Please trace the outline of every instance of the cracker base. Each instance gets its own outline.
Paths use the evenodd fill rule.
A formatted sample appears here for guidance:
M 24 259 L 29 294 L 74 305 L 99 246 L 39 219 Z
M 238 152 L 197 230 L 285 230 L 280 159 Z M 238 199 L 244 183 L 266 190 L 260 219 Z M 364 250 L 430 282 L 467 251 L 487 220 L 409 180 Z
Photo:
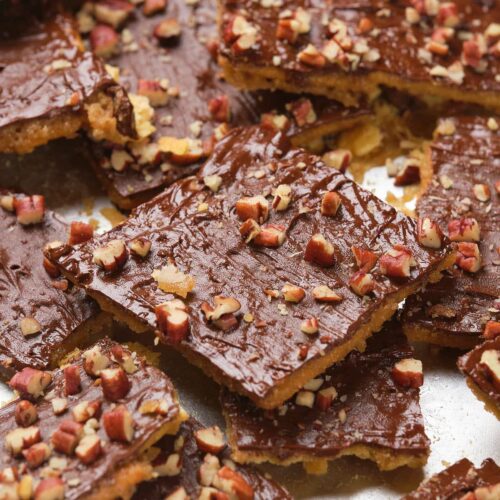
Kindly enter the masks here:
M 479 337 L 461 336 L 458 334 L 453 334 L 437 329 L 433 330 L 421 326 L 404 323 L 403 328 L 404 333 L 410 341 L 427 343 L 444 347 L 455 348 L 463 350 L 469 350 L 476 346 L 480 339 Z

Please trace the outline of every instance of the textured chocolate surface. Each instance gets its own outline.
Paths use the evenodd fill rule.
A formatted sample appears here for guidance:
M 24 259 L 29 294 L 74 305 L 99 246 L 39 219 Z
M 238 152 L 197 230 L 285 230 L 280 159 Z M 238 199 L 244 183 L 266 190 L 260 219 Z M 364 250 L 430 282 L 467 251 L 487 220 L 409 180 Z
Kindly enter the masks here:
M 500 133 L 489 129 L 487 125 L 488 117 L 464 116 L 451 117 L 456 131 L 450 135 L 439 135 L 432 143 L 430 149 L 430 162 L 435 176 L 417 204 L 418 216 L 430 216 L 445 232 L 450 220 L 462 217 L 473 217 L 479 222 L 482 240 L 478 243 L 482 259 L 482 267 L 477 273 L 469 273 L 454 267 L 439 283 L 427 286 L 425 291 L 408 299 L 403 320 L 410 327 L 421 327 L 461 338 L 468 338 L 475 343 L 483 332 L 486 321 L 500 318 L 497 300 L 500 295 L 500 209 L 499 196 L 495 190 L 495 184 L 500 178 Z M 474 184 L 485 184 L 491 189 L 491 199 L 485 203 L 477 200 L 473 193 Z M 447 177 L 454 183 L 449 189 L 445 188 Z M 438 305 L 442 311 L 446 309 L 448 317 L 439 314 Z
M 34 17 L 21 23 L 14 22 L 7 16 L 0 20 L 0 127 L 32 119 L 54 117 L 64 112 L 81 112 L 84 103 L 99 91 L 104 91 L 114 98 L 118 97 L 115 110 L 118 121 L 118 129 L 125 134 L 132 135 L 130 116 L 120 115 L 130 106 L 113 79 L 107 73 L 102 62 L 90 52 L 84 50 L 73 18 L 67 14 L 60 13 L 44 18 Z
M 285 137 L 267 129 L 251 128 L 234 130 L 218 144 L 210 161 L 206 163 L 195 180 L 186 180 L 176 183 L 161 195 L 137 208 L 125 223 L 60 257 L 52 256 L 66 275 L 107 304 L 132 317 L 146 329 L 157 329 L 154 307 L 173 297 L 158 288 L 150 273 L 173 260 L 178 269 L 192 276 L 197 282 L 187 301 L 191 330 L 187 338 L 174 347 L 218 374 L 217 378 L 234 389 L 258 400 L 298 370 L 351 340 L 355 334 L 390 297 L 405 287 L 422 283 L 441 263 L 450 250 L 447 246 L 440 250 L 425 249 L 415 241 L 416 222 L 400 213 L 335 170 L 325 166 L 318 157 L 290 147 Z M 285 226 L 287 239 L 276 249 L 246 245 L 239 233 L 240 222 L 234 211 L 234 205 L 241 197 L 269 193 L 280 184 L 289 184 L 293 192 L 291 204 L 286 211 L 272 212 L 268 222 Z M 400 281 L 383 276 L 376 267 L 373 273 L 377 286 L 374 295 L 363 299 L 352 292 L 347 282 L 356 269 L 351 245 L 367 247 L 381 254 L 396 244 L 404 244 L 411 250 L 416 261 L 409 278 Z M 115 274 L 106 274 L 93 263 L 93 251 L 114 238 L 130 242 L 139 235 L 152 241 L 151 253 L 144 260 L 130 256 L 122 270 Z M 200 305 L 205 301 L 212 304 L 216 294 L 235 298 L 241 303 L 237 328 L 224 332 L 206 321 Z M 324 268 L 303 261 L 303 252 L 311 236 L 319 232 L 335 244 L 336 265 Z M 287 281 L 306 289 L 307 297 L 299 304 L 287 305 L 281 297 L 270 302 L 263 289 L 281 289 Z M 327 190 L 337 190 L 343 203 L 334 219 L 322 216 L 318 208 L 323 195 Z M 310 294 L 313 287 L 327 284 L 345 298 L 333 306 L 315 302 Z M 316 315 L 320 326 L 320 335 L 306 335 L 300 331 L 301 321 Z M 223 184 L 215 195 L 203 186 L 203 178 L 210 175 L 219 175 Z M 249 311 L 255 320 L 247 323 L 241 317 Z M 308 352 L 302 360 L 298 353 L 303 345 Z M 199 211 L 199 204 L 207 202 L 208 211 Z
M 199 497 L 201 487 L 199 477 L 199 470 L 206 454 L 199 449 L 193 435 L 195 431 L 204 428 L 199 423 L 192 419 L 183 424 L 177 436 L 168 436 L 164 438 L 155 446 L 161 449 L 161 456 L 166 457 L 175 452 L 179 453 L 182 466 L 180 474 L 171 477 L 163 476 L 154 480 L 142 483 L 138 488 L 133 498 L 135 500 L 162 500 L 179 487 L 183 487 L 189 496 L 194 499 Z M 255 500 L 283 500 L 293 498 L 287 491 L 271 479 L 266 478 L 256 470 L 250 467 L 237 465 L 236 469 L 253 489 Z M 230 460 L 230 450 L 226 448 L 216 455 L 223 466 L 225 460 Z M 180 452 L 174 448 L 175 441 L 180 439 L 183 445 Z
M 462 65 L 463 78 L 454 81 L 448 76 L 432 76 L 430 70 L 439 65 L 445 70 L 461 59 L 462 43 L 458 33 L 483 34 L 490 23 L 497 22 L 500 15 L 500 5 L 495 1 L 480 0 L 476 1 L 460 0 L 454 2 L 458 8 L 459 22 L 452 38 L 448 43 L 448 54 L 436 55 L 427 51 L 426 45 L 438 23 L 435 16 L 422 15 L 420 23 L 411 25 L 405 21 L 405 9 L 419 2 L 382 0 L 370 0 L 323 2 L 312 0 L 290 0 L 278 3 L 268 2 L 268 6 L 248 0 L 220 0 L 223 17 L 222 31 L 226 33 L 233 15 L 243 15 L 257 30 L 257 41 L 250 50 L 236 53 L 232 50 L 233 39 L 222 45 L 222 53 L 236 69 L 244 64 L 261 69 L 278 69 L 283 72 L 283 79 L 288 83 L 307 90 L 309 81 L 317 76 L 329 76 L 331 84 L 335 87 L 335 76 L 346 77 L 353 76 L 356 88 L 348 87 L 344 90 L 358 91 L 380 83 L 398 87 L 399 83 L 424 84 L 427 92 L 432 94 L 434 86 L 442 86 L 456 89 L 465 94 L 479 91 L 500 92 L 500 81 L 495 77 L 500 71 L 500 59 L 492 54 L 485 54 L 484 59 L 486 67 L 483 73 Z M 310 43 L 320 51 L 332 35 L 328 34 L 327 25 L 334 19 L 344 22 L 353 47 L 345 50 L 348 58 L 347 69 L 340 64 L 329 62 L 322 68 L 316 68 L 298 61 L 297 56 Z M 276 37 L 277 24 L 280 18 L 286 18 L 285 11 L 293 13 L 301 7 L 311 14 L 310 31 L 299 36 L 294 44 Z M 365 18 L 372 22 L 372 29 L 362 35 L 358 28 L 360 20 Z
M 500 358 L 500 336 L 492 340 L 489 340 L 478 346 L 468 353 L 459 358 L 458 365 L 460 369 L 475 385 L 483 393 L 500 409 L 500 391 L 498 385 L 495 384 L 487 370 L 481 363 L 481 357 L 484 352 L 488 350 L 496 350 Z
M 480 467 L 476 467 L 468 459 L 464 458 L 422 483 L 418 489 L 402 498 L 402 500 L 434 500 L 438 498 L 441 500 L 459 500 L 468 492 L 473 491 L 479 487 L 494 485 L 500 482 L 500 467 L 491 459 L 484 460 Z
M 274 111 L 286 114 L 285 103 L 296 101 L 298 97 L 276 92 L 253 94 L 238 91 L 221 79 L 220 72 L 207 47 L 208 42 L 214 41 L 216 33 L 215 14 L 215 1 L 203 0 L 188 5 L 184 0 L 172 0 L 165 11 L 152 16 L 144 16 L 141 4 L 136 8 L 132 17 L 125 25 L 126 32 L 132 34 L 127 44 L 121 44 L 118 54 L 106 61 L 120 68 L 120 82 L 129 92 L 137 93 L 139 80 L 168 80 L 169 89 L 178 88 L 178 97 L 171 96 L 167 104 L 156 108 L 153 122 L 156 128 L 152 142 L 163 136 L 204 140 L 210 139 L 220 122 L 214 120 L 209 110 L 209 101 L 215 97 L 228 96 L 230 104 L 230 125 L 245 125 L 259 122 L 262 113 Z M 177 179 L 191 174 L 200 167 L 201 160 L 189 165 L 179 165 L 165 158 L 156 162 L 140 164 L 137 160 L 121 172 L 115 171 L 109 163 L 110 150 L 100 145 L 95 145 L 94 150 L 98 161 L 97 172 L 107 186 L 121 197 L 134 198 L 144 201 L 152 196 L 163 186 L 168 185 Z M 314 128 L 320 128 L 328 124 L 332 127 L 342 128 L 342 122 L 346 122 L 344 127 L 352 125 L 351 121 L 367 116 L 370 112 L 366 105 L 356 109 L 345 107 L 325 98 L 313 97 L 311 102 L 318 118 L 312 123 L 299 126 L 289 112 L 290 126 L 289 133 L 292 137 Z M 177 19 L 182 29 L 179 39 L 168 43 L 160 43 L 153 35 L 154 27 L 165 18 Z M 162 170 L 159 164 L 166 160 Z
M 51 457 L 66 460 L 66 465 L 60 476 L 66 484 L 65 499 L 78 499 L 95 492 L 100 481 L 108 479 L 123 465 L 139 458 L 139 451 L 164 425 L 178 417 L 179 409 L 174 389 L 168 377 L 161 371 L 146 364 L 139 356 L 135 360 L 137 371 L 128 374 L 131 387 L 129 393 L 118 403 L 125 405 L 135 421 L 135 432 L 131 443 L 125 443 L 109 440 L 102 424 L 97 432 L 103 443 L 103 455 L 90 465 L 83 465 L 76 456 L 68 456 L 53 450 Z M 104 399 L 102 387 L 83 371 L 83 357 L 78 357 L 70 363 L 80 367 L 82 391 L 72 396 L 64 396 L 64 376 L 62 370 L 52 372 L 53 379 L 44 396 L 37 401 L 38 421 L 33 425 L 39 428 L 43 442 L 50 444 L 50 437 L 57 429 L 63 420 L 72 420 L 71 410 L 80 402 L 98 400 L 102 402 L 101 409 L 103 413 L 116 404 Z M 5 436 L 17 426 L 13 417 L 18 399 L 0 409 L 0 435 Z M 141 414 L 138 409 L 145 400 L 165 400 L 166 416 Z M 14 466 L 22 467 L 24 460 L 20 458 L 13 458 L 4 447 L 0 455 L 0 470 Z M 54 414 L 50 400 L 53 397 L 66 397 L 68 402 L 68 410 L 58 417 Z M 111 348 L 117 344 L 106 338 L 96 344 L 104 355 L 112 357 Z M 29 471 L 35 480 L 39 478 L 44 466 Z M 78 484 L 68 483 L 73 478 L 79 478 Z M 115 362 L 109 366 L 118 366 Z M 51 467 L 49 461 L 45 466 Z
M 279 409 L 271 412 L 258 409 L 248 400 L 224 390 L 222 394 L 222 408 L 231 431 L 230 443 L 243 453 L 280 461 L 322 458 L 331 459 L 341 452 L 354 445 L 385 449 L 396 457 L 400 453 L 427 456 L 430 442 L 425 434 L 423 419 L 419 404 L 419 389 L 401 387 L 392 379 L 391 370 L 399 360 L 414 357 L 413 350 L 408 344 L 397 323 L 393 322 L 385 326 L 383 331 L 370 338 L 365 353 L 353 352 L 346 359 L 330 368 L 318 378 L 323 380 L 320 390 L 334 386 L 338 395 L 327 410 L 298 406 L 293 398 Z M 340 410 L 345 411 L 346 419 L 343 423 L 339 417 Z
M 6 373 L 28 366 L 40 369 L 48 369 L 53 358 L 54 351 L 62 345 L 77 328 L 99 311 L 98 306 L 79 289 L 70 285 L 69 290 L 64 292 L 52 286 L 52 280 L 43 267 L 43 246 L 51 241 L 58 240 L 66 241 L 68 234 L 68 227 L 61 217 L 51 211 L 46 210 L 43 223 L 25 226 L 16 221 L 16 215 L 0 208 L 0 232 L 3 236 L 0 241 L 0 309 L 1 325 L 0 346 L 0 372 Z M 26 337 L 21 333 L 20 320 L 25 317 L 35 318 L 43 328 L 40 333 Z M 0 194 L 6 193 L 0 190 Z

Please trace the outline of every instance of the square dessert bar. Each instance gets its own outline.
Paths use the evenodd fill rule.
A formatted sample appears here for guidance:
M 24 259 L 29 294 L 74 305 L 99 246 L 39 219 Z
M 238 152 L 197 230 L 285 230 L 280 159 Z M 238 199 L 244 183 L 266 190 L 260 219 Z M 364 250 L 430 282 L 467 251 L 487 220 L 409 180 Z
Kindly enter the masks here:
M 176 436 L 166 436 L 151 449 L 150 457 L 156 478 L 141 484 L 134 495 L 133 500 L 184 500 L 202 498 L 228 498 L 266 500 L 288 500 L 293 497 L 281 486 L 265 475 L 248 466 L 236 465 L 230 458 L 230 450 L 227 446 L 224 435 L 218 426 L 204 427 L 193 418 L 183 423 Z
M 0 378 L 11 377 L 13 372 L 29 366 L 41 370 L 55 368 L 62 357 L 77 347 L 91 343 L 111 325 L 111 318 L 100 310 L 96 303 L 81 290 L 62 278 L 55 267 L 44 261 L 43 246 L 55 240 L 67 241 L 70 227 L 60 216 L 49 210 L 44 210 L 44 197 L 23 195 L 0 190 L 0 258 L 0 311 L 1 324 L 0 347 Z
M 500 493 L 500 467 L 491 459 L 484 460 L 480 467 L 476 467 L 466 458 L 464 458 L 437 474 L 428 479 L 421 484 L 418 489 L 408 495 L 404 496 L 402 500 L 434 500 L 438 498 L 444 500 L 460 499 L 465 500 L 494 499 L 499 497 Z
M 153 468 L 142 454 L 166 434 L 176 434 L 186 416 L 179 406 L 176 393 L 169 379 L 163 372 L 149 365 L 126 348 L 104 338 L 88 350 L 71 355 L 64 366 L 52 372 L 26 368 L 15 374 L 9 383 L 11 387 L 19 392 L 20 397 L 0 409 L 0 428 L 3 444 L 0 456 L 1 493 L 6 494 L 1 498 L 107 499 L 130 498 L 137 484 L 153 477 Z M 24 493 L 13 497 L 7 493 L 18 490 Z
M 417 203 L 417 213 L 421 218 L 432 217 L 458 246 L 458 255 L 456 265 L 444 275 L 440 282 L 428 286 L 420 293 L 407 299 L 403 319 L 405 332 L 410 339 L 465 349 L 473 347 L 479 341 L 489 322 L 498 322 L 500 318 L 500 202 L 500 146 L 499 117 L 457 115 L 442 119 L 436 131 L 436 136 L 428 148 L 423 168 L 429 172 L 425 177 L 431 178 L 428 187 Z
M 221 79 L 220 70 L 215 61 L 216 41 L 215 1 L 211 0 L 195 2 L 173 0 L 168 2 L 157 2 L 153 8 L 148 4 L 135 6 L 123 12 L 124 20 L 116 29 L 102 22 L 110 22 L 99 4 L 86 3 L 79 15 L 80 19 L 89 19 L 96 24 L 87 35 L 93 50 L 104 57 L 118 75 L 118 80 L 129 92 L 147 99 L 154 110 L 151 133 L 148 139 L 130 143 L 125 150 L 105 143 L 94 143 L 95 170 L 113 201 L 123 209 L 130 209 L 151 198 L 167 185 L 196 171 L 211 150 L 214 142 L 225 134 L 230 126 L 254 124 L 263 120 L 287 131 L 295 144 L 314 146 L 326 135 L 332 134 L 368 119 L 371 112 L 368 106 L 348 108 L 326 98 L 293 96 L 277 92 L 248 93 L 239 91 Z M 115 37 L 111 47 L 107 33 Z
M 86 127 L 92 136 L 122 143 L 126 137 L 136 137 L 132 105 L 125 93 L 106 71 L 103 63 L 89 51 L 84 50 L 74 19 L 69 15 L 52 8 L 39 17 L 27 11 L 21 16 L 3 16 L 0 20 L 0 152 L 30 153 L 35 147 L 59 137 L 72 137 L 81 127 Z
M 476 396 L 485 403 L 485 407 L 500 419 L 500 330 L 496 337 L 487 341 L 476 347 L 471 351 L 459 358 L 458 363 L 458 367 L 467 378 L 467 383 Z
M 393 315 L 401 300 L 441 274 L 456 258 L 446 239 L 440 248 L 428 248 L 417 241 L 417 222 L 401 214 L 333 168 L 328 168 L 318 157 L 291 147 L 285 135 L 267 127 L 236 128 L 217 144 L 212 155 L 196 177 L 177 182 L 159 196 L 135 209 L 128 221 L 81 246 L 52 248 L 46 254 L 68 279 L 85 289 L 101 306 L 136 331 L 156 330 L 156 334 L 219 382 L 253 400 L 259 406 L 272 409 L 280 405 L 308 381 L 355 349 L 364 350 L 366 339 Z
M 282 2 L 242 0 L 219 0 L 221 51 L 220 62 L 227 80 L 244 89 L 276 88 L 294 92 L 307 92 L 331 97 L 351 106 L 361 96 L 375 96 L 382 85 L 421 97 L 425 95 L 446 100 L 462 101 L 500 108 L 500 55 L 498 41 L 498 23 L 500 8 L 499 2 L 474 2 L 459 0 L 454 2 L 386 0 L 370 0 L 319 2 L 308 0 L 286 0 Z
M 258 409 L 247 399 L 224 390 L 221 398 L 234 460 L 243 463 L 268 461 L 282 466 L 302 461 L 308 471 L 315 473 L 327 472 L 327 462 L 348 455 L 373 460 L 381 470 L 390 470 L 402 466 L 420 467 L 426 463 L 430 444 L 424 430 L 424 423 L 419 404 L 419 387 L 423 381 L 421 362 L 413 358 L 413 351 L 396 322 L 385 325 L 383 331 L 370 338 L 363 353 L 353 352 L 345 359 L 314 379 L 310 380 L 296 396 L 272 412 Z

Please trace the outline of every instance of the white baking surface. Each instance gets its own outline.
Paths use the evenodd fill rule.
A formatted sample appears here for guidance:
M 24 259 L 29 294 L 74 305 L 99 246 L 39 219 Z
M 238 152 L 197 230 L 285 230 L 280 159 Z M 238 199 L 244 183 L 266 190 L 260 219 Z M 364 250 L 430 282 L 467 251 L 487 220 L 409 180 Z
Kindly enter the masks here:
M 331 463 L 325 476 L 308 476 L 300 465 L 284 468 L 273 466 L 260 467 L 286 486 L 296 498 L 389 500 L 397 498 L 417 487 L 422 480 L 439 471 L 460 458 L 467 457 L 476 464 L 489 457 L 500 463 L 500 425 L 496 418 L 485 410 L 468 388 L 463 377 L 454 366 L 459 352 L 417 345 L 417 355 L 424 363 L 425 383 L 421 390 L 421 405 L 432 450 L 427 466 L 422 471 L 405 468 L 390 472 L 381 472 L 370 462 L 348 457 Z M 7 162 L 0 157 L 0 186 L 14 187 L 28 192 L 45 194 L 51 207 L 65 214 L 68 220 L 86 220 L 94 218 L 100 221 L 99 232 L 110 229 L 110 223 L 102 215 L 100 209 L 113 206 L 100 191 L 91 171 L 82 172 L 81 167 L 70 161 L 50 164 L 40 155 L 40 162 L 33 162 L 27 167 L 16 160 Z M 174 381 L 186 410 L 203 423 L 223 423 L 218 406 L 218 387 L 198 370 L 185 362 L 180 355 L 172 351 L 165 351 L 162 357 L 162 366 Z M 388 190 L 399 196 L 403 191 L 396 189 L 383 166 L 368 171 L 363 184 L 378 196 L 384 199 Z M 0 402 L 8 401 L 12 394 L 5 385 L 0 384 Z M 94 198 L 93 214 L 83 212 L 83 199 Z

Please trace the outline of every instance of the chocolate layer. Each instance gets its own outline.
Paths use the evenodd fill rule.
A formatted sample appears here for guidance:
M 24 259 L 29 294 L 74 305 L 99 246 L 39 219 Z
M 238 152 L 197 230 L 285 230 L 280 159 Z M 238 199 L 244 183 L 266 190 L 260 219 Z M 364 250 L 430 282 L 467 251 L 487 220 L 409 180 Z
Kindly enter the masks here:
M 481 361 L 482 356 L 485 351 L 496 351 L 497 359 L 500 358 L 500 335 L 494 339 L 487 341 L 478 346 L 468 353 L 459 358 L 458 365 L 460 369 L 468 378 L 486 397 L 490 401 L 500 410 L 500 386 L 499 382 L 494 380 L 494 377 L 487 367 Z
M 127 35 L 127 43 L 121 43 L 117 53 L 106 62 L 120 68 L 120 83 L 131 92 L 137 93 L 139 80 L 161 81 L 167 78 L 169 91 L 176 89 L 177 96 L 170 96 L 167 104 L 155 108 L 154 124 L 156 129 L 150 140 L 154 142 L 164 135 L 205 141 L 210 140 L 221 121 L 215 120 L 209 110 L 210 99 L 224 96 L 229 99 L 230 125 L 244 125 L 260 122 L 261 114 L 274 111 L 288 115 L 290 136 L 298 138 L 315 129 L 319 130 L 316 136 L 319 140 L 325 133 L 331 133 L 350 126 L 369 115 L 369 109 L 366 105 L 357 109 L 344 107 L 336 102 L 323 98 L 312 98 L 312 105 L 318 118 L 309 123 L 299 125 L 285 106 L 289 102 L 296 101 L 299 97 L 276 92 L 254 94 L 239 92 L 221 79 L 220 72 L 206 44 L 213 43 L 216 35 L 215 2 L 211 0 L 188 3 L 182 0 L 170 1 L 166 10 L 153 15 L 145 16 L 141 5 L 137 6 L 132 16 L 124 25 Z M 123 171 L 117 172 L 110 161 L 111 150 L 97 143 L 94 148 L 98 164 L 97 171 L 115 202 L 127 209 L 149 199 L 163 187 L 182 177 L 193 174 L 200 166 L 203 159 L 193 160 L 183 165 L 170 160 L 166 154 L 154 161 L 141 162 L 137 154 L 132 153 L 135 159 Z M 179 37 L 169 42 L 159 42 L 153 34 L 155 28 L 164 18 L 177 19 L 182 29 Z
M 190 498 L 198 498 L 202 487 L 200 480 L 200 470 L 207 453 L 199 449 L 193 434 L 204 427 L 192 418 L 183 424 L 177 436 L 166 436 L 155 446 L 161 450 L 159 455 L 152 463 L 163 462 L 170 454 L 179 453 L 181 468 L 180 473 L 172 476 L 163 476 L 141 484 L 134 495 L 133 499 L 163 500 L 178 488 L 183 487 Z M 283 500 L 292 498 L 286 490 L 271 479 L 267 478 L 251 467 L 237 466 L 230 460 L 230 450 L 226 447 L 223 451 L 211 455 L 218 458 L 221 467 L 229 462 L 251 487 L 253 491 L 253 499 L 258 500 Z
M 330 368 L 317 378 L 322 381 L 320 389 L 335 388 L 337 395 L 330 406 L 325 411 L 316 406 L 312 408 L 298 405 L 295 399 L 291 399 L 280 408 L 271 412 L 258 409 L 248 400 L 224 390 L 221 397 L 223 410 L 230 432 L 230 442 L 240 456 L 250 460 L 264 459 L 273 462 L 286 463 L 319 459 L 334 459 L 355 446 L 382 451 L 388 453 L 387 466 L 394 462 L 395 466 L 406 464 L 398 461 L 402 455 L 420 456 L 424 462 L 429 450 L 429 440 L 425 434 L 423 419 L 419 404 L 419 389 L 399 386 L 392 378 L 391 371 L 398 361 L 415 356 L 397 323 L 393 322 L 369 339 L 365 353 L 353 352 L 346 359 Z
M 475 218 L 480 226 L 481 239 L 478 244 L 483 264 L 478 272 L 470 273 L 455 267 L 438 283 L 427 286 L 424 292 L 411 297 L 407 301 L 403 318 L 406 328 L 414 329 L 422 328 L 442 336 L 451 336 L 451 341 L 443 339 L 443 343 L 452 342 L 461 347 L 472 346 L 478 341 L 487 321 L 500 318 L 497 300 L 500 295 L 500 207 L 499 198 L 494 185 L 500 178 L 500 133 L 488 127 L 488 117 L 460 115 L 445 119 L 445 123 L 452 123 L 453 134 L 447 135 L 438 134 L 430 146 L 429 160 L 433 173 L 432 181 L 417 203 L 417 212 L 420 217 L 430 216 L 446 232 L 450 220 L 465 217 Z M 490 189 L 491 197 L 488 201 L 479 201 L 472 192 L 475 184 L 485 184 Z
M 33 15 L 22 22 L 17 22 L 8 16 L 4 17 L 0 20 L 0 127 L 21 123 L 29 120 L 43 118 L 52 118 L 67 112 L 75 113 L 81 112 L 85 103 L 101 90 L 115 99 L 118 130 L 126 135 L 135 136 L 130 113 L 130 103 L 123 95 L 116 83 L 107 73 L 102 62 L 89 51 L 84 50 L 73 17 L 63 13 L 58 13 L 53 16 L 40 18 Z
M 96 431 L 102 442 L 103 453 L 91 464 L 85 465 L 74 454 L 68 455 L 53 450 L 50 458 L 65 462 L 59 475 L 65 484 L 65 499 L 77 499 L 96 492 L 101 482 L 111 478 L 123 466 L 140 458 L 139 453 L 150 440 L 166 425 L 179 417 L 179 407 L 174 389 L 168 377 L 161 371 L 147 364 L 134 354 L 132 358 L 135 366 L 134 371 L 130 370 L 127 375 L 130 383 L 130 392 L 117 402 L 126 406 L 134 421 L 135 429 L 132 441 L 128 443 L 110 440 L 106 433 L 101 419 Z M 78 366 L 81 379 L 81 390 L 74 395 L 66 396 L 63 370 L 59 369 L 52 373 L 52 381 L 46 392 L 35 404 L 39 418 L 33 425 L 39 429 L 42 441 L 50 445 L 52 436 L 63 420 L 73 420 L 72 411 L 80 402 L 100 401 L 102 413 L 113 409 L 117 405 L 104 397 L 101 385 L 84 372 L 82 355 L 71 360 L 71 365 Z M 19 400 L 15 400 L 0 409 L 0 433 L 4 439 L 9 432 L 19 427 L 15 421 L 15 409 Z M 26 461 L 21 457 L 12 457 L 4 446 L 0 455 L 0 470 L 17 466 L 21 472 L 26 468 Z M 145 414 L 138 410 L 144 401 L 155 400 L 164 401 L 164 415 Z M 111 359 L 110 368 L 115 368 L 119 366 L 113 359 L 112 347 L 119 345 L 107 339 L 103 339 L 96 344 L 102 354 Z M 35 482 L 57 466 L 49 459 L 47 463 L 37 468 L 27 470 Z M 67 402 L 67 410 L 60 415 L 55 415 L 51 403 L 54 398 L 65 398 Z M 125 355 L 132 355 L 128 350 L 124 348 Z
M 491 459 L 484 460 L 480 467 L 476 467 L 468 459 L 464 458 L 422 483 L 418 489 L 402 498 L 402 500 L 433 500 L 437 498 L 444 500 L 459 500 L 469 492 L 473 491 L 477 488 L 494 485 L 500 482 L 500 467 Z
M 0 242 L 0 314 L 2 321 L 2 333 L 0 337 L 0 375 L 6 376 L 26 366 L 42 369 L 54 368 L 53 364 L 58 358 L 57 353 L 64 353 L 64 344 L 71 341 L 71 335 L 87 321 L 99 312 L 98 306 L 79 289 L 70 284 L 68 290 L 62 291 L 54 287 L 53 282 L 59 281 L 49 276 L 43 266 L 43 246 L 54 240 L 68 240 L 68 226 L 60 216 L 51 211 L 46 211 L 42 223 L 25 226 L 16 221 L 16 215 L 0 208 L 0 232 L 3 236 Z M 41 326 L 40 333 L 24 337 L 19 322 L 24 318 L 35 318 Z M 0 194 L 7 193 L 0 190 Z
M 324 358 L 338 360 L 370 334 L 370 328 L 378 328 L 374 315 L 380 313 L 389 318 L 403 295 L 420 286 L 440 267 L 450 251 L 448 244 L 438 250 L 425 249 L 416 242 L 416 222 L 400 213 L 335 170 L 326 167 L 320 159 L 301 150 L 291 148 L 285 136 L 265 128 L 252 127 L 234 130 L 217 145 L 212 156 L 195 178 L 176 183 L 159 196 L 137 208 L 125 223 L 62 256 L 57 252 L 50 255 L 67 276 L 81 286 L 103 306 L 137 330 L 158 329 L 154 307 L 174 297 L 160 290 L 151 274 L 172 261 L 178 269 L 194 278 L 197 284 L 186 300 L 189 311 L 190 334 L 178 344 L 159 334 L 165 342 L 171 343 L 192 361 L 200 365 L 219 381 L 259 402 L 283 386 L 290 392 L 276 406 L 302 386 L 285 386 L 302 369 L 308 368 L 309 378 L 324 369 L 308 367 Z M 234 211 L 235 203 L 244 196 L 269 195 L 280 184 L 289 185 L 292 191 L 289 208 L 283 211 L 271 210 L 269 223 L 281 225 L 286 233 L 284 243 L 277 249 L 245 243 L 239 232 L 241 224 Z M 406 245 L 417 262 L 408 278 L 402 280 L 385 277 L 377 267 L 372 271 L 377 286 L 373 294 L 362 298 L 352 291 L 348 283 L 356 268 L 351 246 L 368 248 L 380 255 L 398 244 Z M 123 268 L 114 273 L 104 273 L 93 261 L 93 251 L 114 239 L 128 243 L 142 236 L 152 243 L 151 252 L 144 258 L 129 257 Z M 236 315 L 237 325 L 225 332 L 206 319 L 201 305 L 206 302 L 212 306 L 216 295 L 235 298 L 242 304 Z M 335 266 L 324 268 L 304 261 L 304 249 L 314 233 L 321 233 L 335 245 Z M 270 289 L 280 291 L 287 282 L 303 287 L 308 294 L 300 304 L 288 304 L 280 297 L 272 302 L 263 290 Z M 321 215 L 319 209 L 323 195 L 330 190 L 339 193 L 342 204 L 335 218 Z M 327 284 L 344 298 L 336 304 L 322 304 L 311 297 L 312 288 Z M 307 335 L 301 331 L 301 322 L 312 317 L 319 319 L 319 335 Z M 202 184 L 213 179 L 222 182 L 216 194 Z
M 490 105 L 499 105 L 500 80 L 496 77 L 500 71 L 500 59 L 494 46 L 498 38 L 486 36 L 487 46 L 477 69 L 463 63 L 463 40 L 485 35 L 488 26 L 498 21 L 500 10 L 499 2 L 458 0 L 454 2 L 456 12 L 453 18 L 427 11 L 427 4 L 420 3 L 421 13 L 410 17 L 412 24 L 406 20 L 408 7 L 419 6 L 419 2 L 380 0 L 339 1 L 326 3 L 309 0 L 290 0 L 282 2 L 254 2 L 250 0 L 221 0 L 222 22 L 221 31 L 225 37 L 221 52 L 233 71 L 245 70 L 251 80 L 252 70 L 260 72 L 277 88 L 294 88 L 328 94 L 332 89 L 338 89 L 339 95 L 358 92 L 373 93 L 379 84 L 408 91 L 416 95 L 435 94 L 445 98 L 473 102 L 487 101 Z M 305 22 L 302 33 L 295 33 L 296 41 L 291 43 L 285 38 L 278 39 L 277 29 L 280 19 L 292 19 L 298 8 L 304 9 L 311 17 L 309 30 Z M 242 15 L 256 30 L 256 42 L 247 50 L 237 50 L 235 41 L 238 34 L 231 35 L 230 26 L 234 15 Z M 323 67 L 299 61 L 299 53 L 310 44 L 320 52 L 329 40 L 336 40 L 339 51 L 329 60 L 323 57 Z M 437 29 L 454 25 L 454 30 L 444 38 L 442 46 L 431 53 L 428 44 Z M 344 26 L 338 24 L 329 31 L 328 24 L 334 20 L 340 21 Z M 482 48 L 483 38 L 478 43 Z

